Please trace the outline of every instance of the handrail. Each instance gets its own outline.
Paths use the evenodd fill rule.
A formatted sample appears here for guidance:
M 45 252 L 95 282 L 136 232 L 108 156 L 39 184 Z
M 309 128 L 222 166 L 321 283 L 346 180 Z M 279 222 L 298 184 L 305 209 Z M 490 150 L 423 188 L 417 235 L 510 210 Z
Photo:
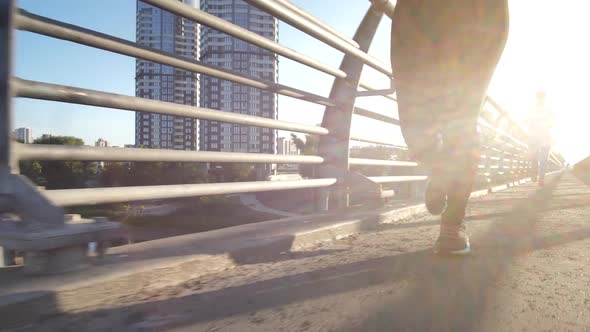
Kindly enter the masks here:
M 95 106 L 145 112 L 171 115 L 199 119 L 218 121 L 238 124 L 286 130 L 321 135 L 326 135 L 330 132 L 325 128 L 255 116 L 233 113 L 174 103 L 148 99 L 73 87 L 25 80 L 15 78 L 13 82 L 15 95 L 21 97 L 56 101 Z
M 256 192 L 286 190 L 327 187 L 335 184 L 338 180 L 334 178 L 326 178 L 322 179 L 299 180 L 285 181 L 265 181 L 243 182 L 217 183 L 149 186 L 142 186 L 107 188 L 72 189 L 52 190 L 44 191 L 43 194 L 54 204 L 58 206 L 66 206 L 89 205 L 123 202 L 146 200 L 213 195 L 224 195 L 247 192 Z
M 380 90 L 376 88 L 369 84 L 364 82 L 360 82 L 359 85 L 359 87 L 368 91 L 371 91 Z M 397 98 L 392 95 L 394 94 L 385 94 L 387 95 L 382 95 L 382 97 L 386 98 L 392 101 L 397 101 Z
M 400 121 L 396 118 L 391 116 L 386 115 L 366 109 L 359 107 L 355 107 L 354 112 L 355 115 L 363 116 L 369 118 L 383 122 L 395 125 L 400 125 Z
M 21 10 L 15 18 L 15 26 L 19 29 L 77 43 L 137 58 L 171 66 L 193 72 L 207 75 L 268 91 L 326 106 L 336 106 L 335 102 L 327 98 L 297 89 L 289 87 L 276 83 L 259 79 L 195 61 L 154 49 L 139 45 L 139 44 L 84 28 L 29 13 Z
M 307 12 L 303 9 L 299 7 L 287 0 L 275 0 L 276 2 L 281 4 L 284 7 L 292 11 L 294 14 L 299 15 L 321 28 L 334 35 L 353 46 L 359 49 L 359 44 L 352 39 L 344 35 L 334 28 Z
M 303 17 L 298 15 L 293 15 L 293 12 L 275 1 L 269 0 L 243 0 L 246 2 L 267 12 L 290 25 L 323 42 L 335 48 L 344 53 L 352 56 L 389 77 L 393 77 L 391 67 L 384 64 L 380 61 L 346 42 L 323 29 L 319 28 Z
M 385 183 L 390 183 L 411 182 L 416 182 L 423 181 L 427 180 L 427 176 L 377 176 L 373 177 L 369 177 L 369 179 L 375 182 L 380 184 Z
M 232 36 L 291 59 L 295 61 L 333 76 L 342 78 L 346 78 L 346 73 L 339 69 L 322 63 L 314 59 L 266 38 L 248 30 L 235 25 L 231 25 L 222 19 L 178 1 L 160 0 L 141 0 L 144 2 L 153 6 L 157 7 L 207 26 Z
M 363 158 L 349 158 L 350 165 L 378 166 L 404 167 L 415 167 L 419 165 L 414 162 L 403 161 L 391 160 L 367 159 Z
M 369 143 L 394 147 L 403 150 L 407 150 L 407 146 L 404 146 L 392 143 L 392 142 L 387 140 L 376 138 L 372 138 L 364 136 L 362 136 L 354 134 L 350 136 L 350 140 L 367 143 Z
M 290 155 L 250 153 L 203 151 L 168 150 L 160 149 L 116 148 L 81 146 L 49 145 L 33 144 L 16 144 L 16 155 L 21 160 L 69 160 L 92 161 L 136 161 L 173 162 L 207 162 L 226 163 L 230 162 L 239 163 L 272 163 L 295 164 L 321 164 L 325 159 L 319 156 L 301 155 Z

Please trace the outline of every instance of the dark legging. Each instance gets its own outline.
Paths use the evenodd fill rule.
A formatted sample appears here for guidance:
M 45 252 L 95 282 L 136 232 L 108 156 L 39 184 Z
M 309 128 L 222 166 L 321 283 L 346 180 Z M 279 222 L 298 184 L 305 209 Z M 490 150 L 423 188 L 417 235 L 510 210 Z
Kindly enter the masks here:
M 402 133 L 411 152 L 416 159 L 432 169 L 433 173 L 442 177 L 447 185 L 447 208 L 442 217 L 442 223 L 461 223 L 465 213 L 465 209 L 475 178 L 479 156 L 478 137 L 476 127 L 480 109 L 484 100 L 489 82 L 505 45 L 508 28 L 508 0 L 399 0 L 394 13 L 392 28 L 392 48 L 391 55 Z

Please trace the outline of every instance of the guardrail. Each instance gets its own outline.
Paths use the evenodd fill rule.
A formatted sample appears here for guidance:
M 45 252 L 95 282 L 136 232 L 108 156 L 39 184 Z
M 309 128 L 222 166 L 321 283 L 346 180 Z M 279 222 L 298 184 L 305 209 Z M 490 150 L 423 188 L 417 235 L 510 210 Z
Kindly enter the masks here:
M 327 97 L 199 62 L 81 27 L 65 23 L 17 9 L 13 0 L 0 0 L 0 72 L 0 213 L 7 212 L 19 216 L 16 222 L 0 222 L 0 245 L 6 248 L 26 251 L 25 264 L 39 265 L 38 270 L 50 268 L 75 247 L 81 250 L 90 241 L 104 241 L 117 224 L 102 221 L 68 222 L 64 217 L 63 206 L 83 205 L 153 199 L 308 188 L 318 189 L 318 210 L 338 209 L 349 206 L 349 195 L 373 193 L 373 200 L 391 197 L 388 187 L 404 183 L 424 182 L 426 176 L 414 161 L 350 158 L 350 140 L 387 145 L 400 150 L 405 148 L 388 141 L 350 134 L 353 114 L 399 127 L 399 120 L 392 116 L 354 106 L 358 97 L 379 96 L 395 102 L 394 90 L 390 87 L 379 89 L 359 80 L 364 66 L 370 66 L 392 80 L 392 68 L 367 53 L 384 12 L 390 14 L 394 4 L 385 0 L 374 0 L 353 38 L 344 36 L 328 25 L 286 0 L 244 0 L 249 3 L 342 52 L 344 56 L 340 67 L 336 68 L 204 12 L 174 0 L 142 0 L 144 2 L 214 29 L 300 63 L 334 77 L 331 93 Z M 318 104 L 326 107 L 321 125 L 314 126 L 116 94 L 74 87 L 20 79 L 11 76 L 14 29 L 26 31 L 165 65 Z M 223 152 L 101 148 L 76 146 L 25 145 L 11 142 L 12 97 L 29 98 L 185 117 L 320 135 L 318 156 Z M 17 175 L 19 160 L 143 161 L 172 162 L 259 163 L 292 163 L 317 165 L 316 178 L 295 181 L 191 184 L 112 188 L 94 188 L 59 190 L 39 190 L 24 177 Z M 480 124 L 483 147 L 480 186 L 490 186 L 527 177 L 529 168 L 525 133 L 496 102 L 488 98 Z M 351 166 L 385 167 L 396 170 L 398 175 L 378 176 L 365 176 L 350 170 Z M 557 155 L 552 155 L 552 160 L 558 168 L 564 161 Z M 11 264 L 9 252 L 5 251 L 4 264 Z

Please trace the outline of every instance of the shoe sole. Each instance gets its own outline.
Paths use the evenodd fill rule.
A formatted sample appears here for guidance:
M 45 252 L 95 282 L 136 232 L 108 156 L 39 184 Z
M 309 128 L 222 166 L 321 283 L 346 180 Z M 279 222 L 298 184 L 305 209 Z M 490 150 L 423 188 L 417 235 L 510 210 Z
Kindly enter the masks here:
M 457 250 L 451 251 L 441 251 L 440 249 L 436 248 L 434 249 L 434 253 L 438 255 L 445 256 L 465 256 L 470 254 L 471 253 L 471 249 L 469 241 L 467 241 L 466 246 L 464 249 Z
M 471 248 L 468 247 L 463 249 L 455 251 L 446 251 L 434 250 L 434 254 L 441 256 L 466 256 L 471 254 Z

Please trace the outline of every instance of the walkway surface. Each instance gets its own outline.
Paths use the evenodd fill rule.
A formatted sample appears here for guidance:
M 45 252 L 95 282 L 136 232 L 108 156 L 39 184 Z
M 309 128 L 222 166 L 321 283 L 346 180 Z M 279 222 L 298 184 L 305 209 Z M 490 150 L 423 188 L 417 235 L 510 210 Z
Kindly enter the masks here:
M 473 255 L 463 259 L 434 257 L 430 248 L 439 228 L 435 218 L 424 216 L 380 227 L 377 231 L 322 244 L 299 252 L 292 252 L 275 261 L 237 265 L 223 271 L 192 278 L 188 275 L 182 283 L 162 287 L 146 286 L 142 291 L 122 295 L 104 303 L 94 303 L 91 290 L 70 295 L 78 308 L 57 316 L 50 316 L 26 327 L 22 331 L 174 330 L 179 331 L 582 331 L 590 329 L 590 188 L 568 174 L 554 177 L 542 191 L 529 184 L 474 199 L 469 208 L 468 217 L 474 250 Z M 151 280 L 155 285 L 166 280 Z M 94 289 L 95 294 L 109 289 Z
M 238 194 L 241 203 L 251 209 L 256 211 L 278 216 L 281 217 L 294 217 L 299 216 L 299 214 L 283 211 L 266 206 L 259 201 L 258 200 L 255 194 Z

